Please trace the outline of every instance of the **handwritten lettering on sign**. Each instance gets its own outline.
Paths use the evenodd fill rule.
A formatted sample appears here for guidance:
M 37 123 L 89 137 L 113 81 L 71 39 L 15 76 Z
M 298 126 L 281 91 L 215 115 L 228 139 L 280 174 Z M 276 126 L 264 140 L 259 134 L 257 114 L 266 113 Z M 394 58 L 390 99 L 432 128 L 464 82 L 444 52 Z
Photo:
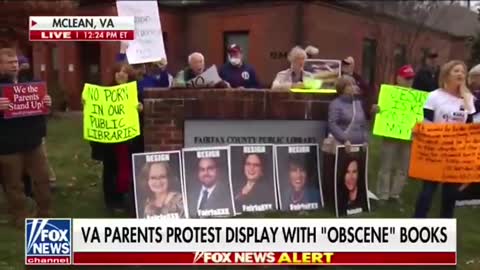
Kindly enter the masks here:
M 480 182 L 480 124 L 418 124 L 412 146 L 409 174 L 412 178 L 441 182 L 461 183 Z
M 85 140 L 106 143 L 116 143 L 123 142 L 136 137 L 140 134 L 138 110 L 137 85 L 135 81 L 129 83 L 110 87 L 106 87 L 90 84 L 85 84 L 82 97 L 85 102 L 84 109 L 84 136 Z
M 7 84 L 0 86 L 1 90 L 2 96 L 9 99 L 10 103 L 9 109 L 4 112 L 4 119 L 25 117 L 39 115 L 47 115 L 50 109 L 45 105 L 43 101 L 47 93 L 45 82 L 31 83 Z
M 116 1 L 118 16 L 135 16 L 135 40 L 130 42 L 126 52 L 129 64 L 139 64 L 159 61 L 163 59 L 167 59 L 166 55 L 162 29 L 158 9 L 158 5 L 157 1 Z
M 391 85 L 382 85 L 380 90 L 379 101 L 380 112 L 376 116 L 374 125 L 373 134 L 375 135 L 406 140 L 411 140 L 411 132 L 416 123 L 423 121 L 423 106 L 429 93 L 417 90 Z

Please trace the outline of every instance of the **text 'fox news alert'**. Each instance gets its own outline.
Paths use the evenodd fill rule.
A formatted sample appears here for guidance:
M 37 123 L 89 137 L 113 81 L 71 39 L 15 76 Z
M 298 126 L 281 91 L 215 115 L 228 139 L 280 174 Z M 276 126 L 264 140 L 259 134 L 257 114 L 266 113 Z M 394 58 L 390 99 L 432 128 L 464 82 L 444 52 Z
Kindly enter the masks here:
M 334 265 L 456 265 L 456 221 L 444 219 L 345 219 L 340 222 L 335 219 L 173 219 L 164 224 L 152 219 L 37 219 L 26 221 L 26 265 L 43 264 L 106 265 L 321 265 L 325 264 Z
M 123 41 L 134 40 L 135 36 L 135 20 L 133 16 L 116 16 L 102 17 L 98 16 L 88 17 L 79 16 L 75 17 L 62 17 L 40 16 L 36 17 L 32 16 L 29 20 L 29 33 L 30 41 Z

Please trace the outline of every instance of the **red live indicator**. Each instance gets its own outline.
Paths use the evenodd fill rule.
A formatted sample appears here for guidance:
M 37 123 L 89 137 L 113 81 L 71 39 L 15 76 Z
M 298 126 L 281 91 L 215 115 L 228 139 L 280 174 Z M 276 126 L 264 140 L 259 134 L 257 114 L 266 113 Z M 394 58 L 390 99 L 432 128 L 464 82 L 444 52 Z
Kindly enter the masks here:
M 77 31 L 69 30 L 30 30 L 29 36 L 30 41 L 123 41 L 134 40 L 134 30 L 75 30 Z

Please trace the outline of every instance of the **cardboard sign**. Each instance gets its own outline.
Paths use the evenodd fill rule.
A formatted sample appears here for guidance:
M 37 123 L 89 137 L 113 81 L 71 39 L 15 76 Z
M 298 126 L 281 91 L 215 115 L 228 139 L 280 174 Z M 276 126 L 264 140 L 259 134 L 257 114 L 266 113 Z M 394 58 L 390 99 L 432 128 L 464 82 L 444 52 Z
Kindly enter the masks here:
M 304 85 L 305 83 L 306 88 L 312 89 L 331 90 L 335 90 L 335 83 L 337 79 L 341 76 L 341 60 L 321 59 L 307 59 L 304 66 L 304 70 L 310 72 L 313 76 L 313 80 L 305 80 Z M 320 85 L 317 84 L 320 83 Z
M 31 83 L 9 84 L 0 85 L 2 96 L 10 100 L 10 106 L 8 110 L 4 111 L 4 118 L 6 119 L 17 118 L 40 115 L 45 115 L 49 113 L 49 108 L 44 104 L 43 100 L 47 94 L 45 82 L 37 82 L 39 83 L 29 82 Z
M 82 96 L 84 103 L 84 140 L 93 141 L 103 143 L 117 143 L 127 141 L 140 135 L 140 129 L 138 109 L 137 84 L 135 81 L 130 83 L 109 87 L 100 86 L 91 84 L 85 84 Z
M 374 135 L 399 139 L 404 140 L 411 140 L 411 132 L 416 123 L 423 121 L 423 107 L 429 92 L 425 92 L 393 85 L 382 85 L 380 90 L 379 101 L 380 112 L 376 114 L 373 132 Z
M 463 183 L 480 182 L 480 124 L 435 124 L 427 123 L 425 124 L 418 124 L 413 141 L 410 162 L 409 176 L 413 178 L 440 182 Z
M 212 65 L 212 66 L 196 77 L 186 82 L 187 86 L 195 88 L 196 87 L 202 87 L 216 84 L 222 80 L 218 73 L 218 71 L 216 67 L 216 65 Z
M 157 1 L 116 1 L 118 16 L 135 16 L 135 39 L 129 43 L 126 53 L 129 64 L 139 64 L 159 61 L 162 59 L 167 59 L 165 49 Z

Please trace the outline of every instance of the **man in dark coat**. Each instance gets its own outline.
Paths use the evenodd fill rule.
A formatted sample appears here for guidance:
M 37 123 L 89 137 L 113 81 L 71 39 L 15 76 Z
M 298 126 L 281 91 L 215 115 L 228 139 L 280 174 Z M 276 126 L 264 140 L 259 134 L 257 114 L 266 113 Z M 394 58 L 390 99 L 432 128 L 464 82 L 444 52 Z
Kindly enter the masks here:
M 258 88 L 259 86 L 256 73 L 254 69 L 251 65 L 244 63 L 243 55 L 240 46 L 233 44 L 228 47 L 228 62 L 223 65 L 220 69 L 219 74 L 222 79 L 229 83 L 232 88 Z
M 412 88 L 423 91 L 431 92 L 439 88 L 438 81 L 439 70 L 437 61 L 438 55 L 436 52 L 430 52 L 427 56 L 425 65 L 417 72 L 413 82 Z
M 51 197 L 49 184 L 48 167 L 42 145 L 42 140 L 46 135 L 46 120 L 44 116 L 34 116 L 10 119 L 3 119 L 3 111 L 8 110 L 10 103 L 9 99 L 1 97 L 0 102 L 0 149 L 0 178 L 4 182 L 9 212 L 12 217 L 12 222 L 18 227 L 23 227 L 26 218 L 32 215 L 27 208 L 24 190 L 23 175 L 26 170 L 31 177 L 34 184 L 34 197 L 37 204 L 37 216 L 42 217 L 50 217 Z M 15 49 L 7 48 L 2 48 L 0 51 L 0 70 L 5 71 L 0 79 L 0 83 L 8 84 L 19 83 L 19 71 L 18 58 Z M 51 106 L 51 98 L 47 95 L 43 101 L 44 106 Z

